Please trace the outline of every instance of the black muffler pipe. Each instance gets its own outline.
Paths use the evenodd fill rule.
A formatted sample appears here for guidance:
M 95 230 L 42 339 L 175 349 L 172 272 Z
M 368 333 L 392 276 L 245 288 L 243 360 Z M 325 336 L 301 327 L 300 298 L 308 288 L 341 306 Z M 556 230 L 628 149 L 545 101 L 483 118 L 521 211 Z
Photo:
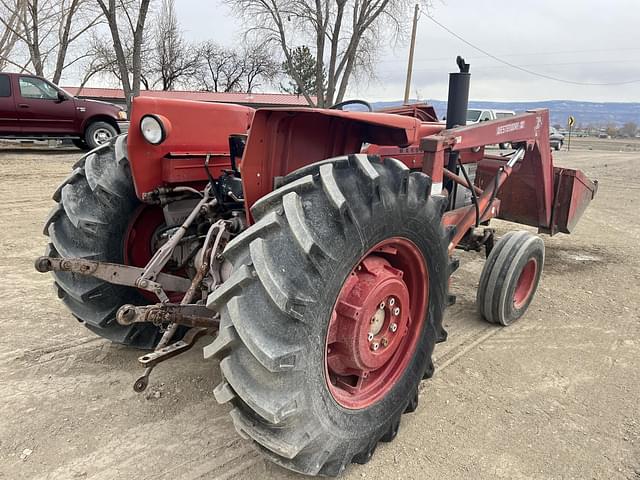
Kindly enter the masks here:
M 447 106 L 446 125 L 447 129 L 466 125 L 470 83 L 470 64 L 466 63 L 462 57 L 458 55 L 456 62 L 460 71 L 449 74 L 449 85 Z M 451 180 L 447 180 L 444 186 L 449 192 L 449 209 L 454 209 L 457 188 L 457 184 Z M 458 174 L 458 152 L 450 152 L 446 168 L 454 173 Z

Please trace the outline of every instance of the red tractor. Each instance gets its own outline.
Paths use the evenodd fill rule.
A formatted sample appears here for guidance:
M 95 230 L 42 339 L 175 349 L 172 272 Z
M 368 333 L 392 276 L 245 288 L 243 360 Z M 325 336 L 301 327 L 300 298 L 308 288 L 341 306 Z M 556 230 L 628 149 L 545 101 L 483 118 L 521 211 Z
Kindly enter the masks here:
M 204 349 L 205 358 L 218 360 L 223 379 L 213 392 L 219 403 L 230 403 L 235 428 L 268 458 L 286 468 L 307 474 L 338 475 L 350 462 L 367 463 L 379 441 L 391 441 L 398 432 L 402 414 L 417 409 L 419 382 L 434 375 L 432 356 L 435 344 L 447 338 L 441 322 L 445 307 L 456 299 L 449 292 L 449 277 L 456 268 L 455 248 L 487 252 L 476 299 L 480 313 L 488 322 L 507 325 L 523 316 L 536 290 L 544 264 L 544 244 L 539 237 L 525 231 L 510 232 L 495 242 L 489 220 L 499 218 L 536 227 L 546 234 L 570 233 L 598 187 L 577 170 L 554 168 L 550 149 L 548 111 L 540 110 L 466 127 L 465 122 L 469 81 L 468 65 L 459 62 L 462 72 L 451 74 L 447 124 L 438 121 L 431 106 L 406 106 L 383 112 L 358 112 L 315 108 L 252 109 L 240 106 L 140 98 L 134 99 L 128 136 L 120 136 L 84 155 L 53 196 L 56 205 L 45 223 L 50 242 L 46 255 L 36 260 L 37 271 L 53 273 L 57 293 L 76 318 L 94 332 L 114 342 L 151 350 L 138 359 L 147 370 L 134 384 L 135 391 L 145 390 L 153 366 L 190 348 L 202 334 L 216 337 Z M 511 143 L 515 152 L 501 156 L 488 154 L 485 145 Z M 473 182 L 466 167 L 476 166 Z

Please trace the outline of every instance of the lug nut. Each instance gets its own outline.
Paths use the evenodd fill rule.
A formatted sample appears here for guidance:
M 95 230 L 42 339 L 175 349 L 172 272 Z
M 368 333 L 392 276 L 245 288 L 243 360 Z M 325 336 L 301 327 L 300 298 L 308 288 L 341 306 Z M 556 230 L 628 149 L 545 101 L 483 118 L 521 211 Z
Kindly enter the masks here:
M 372 333 L 368 333 L 368 334 L 367 338 L 370 343 L 373 340 L 374 336 Z
M 395 304 L 395 299 L 394 297 L 390 297 L 389 301 L 388 299 L 389 306 L 393 307 Z
M 395 333 L 397 331 L 397 327 L 398 328 L 396 323 L 391 323 L 389 326 L 389 330 L 393 333 Z
M 383 310 L 384 309 L 386 305 L 384 301 L 382 301 L 379 305 L 379 309 Z
M 378 350 L 380 345 L 379 344 L 378 342 L 375 342 L 371 344 L 371 348 L 373 351 L 377 351 Z
M 401 308 L 397 307 L 393 309 L 393 315 L 395 316 L 399 316 L 400 314 L 400 309 Z
M 387 338 L 383 337 L 381 341 L 382 345 L 382 347 L 386 347 L 388 344 L 388 342 Z

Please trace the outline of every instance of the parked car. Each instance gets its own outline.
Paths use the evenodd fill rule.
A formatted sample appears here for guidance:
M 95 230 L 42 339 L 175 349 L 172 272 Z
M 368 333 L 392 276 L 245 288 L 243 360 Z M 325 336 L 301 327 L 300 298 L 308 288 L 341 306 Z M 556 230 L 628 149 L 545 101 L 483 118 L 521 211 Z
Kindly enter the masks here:
M 559 132 L 554 128 L 550 126 L 550 134 L 549 132 L 550 139 L 550 143 L 551 147 L 557 151 L 562 147 L 564 140 L 564 135 Z
M 470 125 L 478 123 L 485 121 L 494 120 L 510 116 L 514 116 L 517 114 L 513 111 L 508 110 L 486 109 L 468 109 L 467 112 L 466 124 Z M 498 148 L 503 149 L 507 148 L 507 143 L 500 143 Z
M 83 149 L 94 148 L 126 130 L 128 126 L 126 111 L 115 105 L 98 101 L 76 98 L 47 80 L 33 75 L 12 73 L 0 73 L 0 138 L 26 138 L 51 139 L 70 138 L 76 146 Z

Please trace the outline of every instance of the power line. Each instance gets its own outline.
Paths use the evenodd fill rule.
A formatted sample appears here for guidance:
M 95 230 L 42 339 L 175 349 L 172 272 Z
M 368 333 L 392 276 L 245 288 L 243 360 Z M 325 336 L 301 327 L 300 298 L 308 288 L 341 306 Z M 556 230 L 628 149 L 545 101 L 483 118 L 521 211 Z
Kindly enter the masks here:
M 626 48 L 601 49 L 581 50 L 571 50 L 533 53 L 515 54 L 504 54 L 500 55 L 501 58 L 510 57 L 519 57 L 542 56 L 548 57 L 567 54 L 586 53 L 622 52 L 625 51 L 640 51 L 640 48 Z M 417 63 L 451 62 L 451 56 L 446 57 L 434 58 L 417 58 L 413 61 Z M 395 58 L 390 59 L 382 59 L 377 63 L 405 63 L 407 59 Z M 609 63 L 611 61 L 606 60 L 600 61 L 579 62 L 582 63 L 596 63 L 605 62 Z M 612 63 L 627 61 L 631 63 L 638 60 L 628 60 L 626 59 L 613 62 Z M 470 57 L 469 59 L 472 61 L 477 57 Z
M 573 81 L 544 74 L 527 69 L 502 59 L 473 44 L 454 32 L 431 16 L 427 15 L 428 19 L 459 40 L 478 51 L 491 58 L 501 63 L 510 67 L 529 74 L 543 78 L 563 83 L 576 85 L 589 86 L 610 86 L 631 84 L 640 82 L 640 79 L 618 82 L 597 83 Z
M 627 59 L 623 60 L 600 61 L 578 62 L 545 63 L 543 63 L 518 65 L 521 67 L 537 67 L 544 66 L 559 67 L 579 65 L 604 64 L 624 64 L 632 62 L 640 62 L 638 59 Z M 506 65 L 486 64 L 474 64 L 474 71 L 493 69 L 512 68 Z M 433 71 L 435 72 L 443 70 L 441 68 L 429 67 L 425 68 L 421 67 L 415 70 L 424 71 Z M 387 70 L 391 72 L 396 70 Z

